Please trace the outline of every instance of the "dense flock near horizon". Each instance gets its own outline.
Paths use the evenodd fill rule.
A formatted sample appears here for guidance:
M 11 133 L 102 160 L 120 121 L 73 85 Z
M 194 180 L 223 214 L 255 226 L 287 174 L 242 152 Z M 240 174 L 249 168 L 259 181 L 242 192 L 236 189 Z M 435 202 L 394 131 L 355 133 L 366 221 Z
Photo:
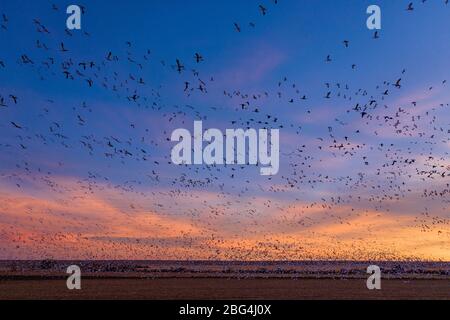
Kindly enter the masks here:
M 4 43 L 0 52 L 0 73 L 8 75 L 19 72 L 47 87 L 45 95 L 55 86 L 55 92 L 44 98 L 24 88 L 12 89 L 8 83 L 0 83 L 0 148 L 2 163 L 0 167 L 0 242 L 0 259 L 34 258 L 103 259 L 170 259 L 253 260 L 352 259 L 383 260 L 440 258 L 450 240 L 450 120 L 440 115 L 450 112 L 450 101 L 436 101 L 432 106 L 413 99 L 399 103 L 390 97 L 408 89 L 408 66 L 399 61 L 397 74 L 388 73 L 375 87 L 324 79 L 320 95 L 308 91 L 305 86 L 287 73 L 270 86 L 252 91 L 218 81 L 216 75 L 203 71 L 209 57 L 200 46 L 197 51 L 173 53 L 176 58 L 160 56 L 157 42 L 142 52 L 130 39 L 123 39 L 121 47 L 104 47 L 104 55 L 84 57 L 74 53 L 74 39 L 96 42 L 96 36 L 87 25 L 80 31 L 55 32 L 46 20 L 36 16 L 33 21 L 20 21 L 34 37 L 24 52 Z M 208 127 L 281 129 L 280 174 L 262 178 L 254 166 L 174 166 L 170 160 L 171 132 L 180 127 L 191 128 L 194 120 L 202 120 Z M 259 27 L 267 16 L 284 4 L 282 0 L 267 0 L 255 5 L 254 20 L 228 22 L 237 38 Z M 330 54 L 315 57 L 324 64 L 359 74 L 359 62 L 344 66 L 338 57 L 352 50 L 355 40 L 349 35 L 328 44 Z M 85 95 L 67 97 L 56 89 L 63 82 L 97 93 L 94 101 Z M 0 6 L 0 36 L 12 32 L 13 22 L 22 18 L 2 11 Z M 317 102 L 336 105 L 334 121 L 322 120 L 316 109 Z M 423 96 L 437 91 L 449 91 L 447 79 L 436 79 L 422 90 Z M 406 14 L 417 14 L 429 1 L 404 2 Z M 425 256 L 419 247 L 430 242 L 442 250 Z M 65 8 L 50 3 L 48 11 L 65 15 Z M 371 31 L 366 34 L 374 41 L 382 41 L 383 32 Z M 2 58 L 4 50 L 14 53 L 15 59 Z M 343 164 L 347 170 L 333 169 L 334 163 Z M 442 10 L 448 10 L 448 0 L 442 0 Z M 83 15 L 89 15 L 89 5 L 83 5 Z M 314 126 L 314 135 L 304 132 Z M 100 107 L 98 96 L 105 97 Z

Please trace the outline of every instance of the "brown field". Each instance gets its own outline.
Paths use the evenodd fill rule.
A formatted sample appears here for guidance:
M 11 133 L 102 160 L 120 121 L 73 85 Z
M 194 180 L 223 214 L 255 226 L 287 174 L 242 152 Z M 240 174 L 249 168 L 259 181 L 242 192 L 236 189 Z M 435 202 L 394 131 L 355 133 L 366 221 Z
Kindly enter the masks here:
M 15 280 L 11 279 L 0 280 L 0 300 L 23 299 L 152 299 L 160 300 L 189 299 L 195 300 L 222 299 L 256 299 L 272 299 L 289 300 L 312 299 L 441 299 L 450 300 L 450 280 L 403 280 L 395 279 L 382 281 L 382 290 L 376 291 L 370 291 L 366 288 L 365 279 L 274 279 L 270 278 L 262 279 L 186 278 L 139 279 L 134 278 L 105 278 L 101 279 L 82 279 L 82 290 L 76 291 L 70 291 L 66 288 L 65 279 L 50 279 L 46 280 L 32 279 Z
M 368 262 L 340 261 L 243 262 L 201 261 L 53 261 L 49 260 L 31 261 L 0 261 L 0 300 L 21 299 L 107 299 L 206 300 L 210 299 L 233 300 L 261 300 L 342 299 L 441 299 L 450 300 L 450 262 L 376 262 L 382 269 L 382 290 L 368 290 L 366 286 Z M 74 264 L 80 266 L 82 271 L 81 290 L 69 291 L 66 286 L 67 267 Z

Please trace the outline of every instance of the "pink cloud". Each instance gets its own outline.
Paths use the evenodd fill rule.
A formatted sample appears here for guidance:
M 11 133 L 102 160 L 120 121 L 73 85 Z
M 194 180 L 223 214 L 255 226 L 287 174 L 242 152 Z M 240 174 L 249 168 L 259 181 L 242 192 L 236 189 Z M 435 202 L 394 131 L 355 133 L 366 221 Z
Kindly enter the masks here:
M 232 86 L 236 88 L 262 81 L 266 77 L 286 60 L 286 55 L 279 50 L 265 43 L 261 43 L 251 47 L 251 49 L 245 52 L 239 53 L 239 56 L 230 62 L 231 68 L 227 68 L 219 71 L 216 77 L 217 81 L 221 83 L 225 86 Z

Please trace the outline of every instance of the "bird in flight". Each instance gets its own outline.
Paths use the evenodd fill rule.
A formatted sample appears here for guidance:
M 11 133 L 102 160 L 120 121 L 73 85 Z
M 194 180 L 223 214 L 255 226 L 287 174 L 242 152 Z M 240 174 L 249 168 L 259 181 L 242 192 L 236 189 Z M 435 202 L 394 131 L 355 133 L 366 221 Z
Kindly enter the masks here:
M 22 55 L 21 58 L 21 59 L 24 65 L 25 64 L 34 64 L 32 60 L 26 55 Z
M 267 8 L 263 7 L 265 6 L 259 5 L 259 8 L 263 16 L 265 16 L 267 12 Z
M 13 100 L 14 104 L 17 104 L 18 98 L 18 97 L 13 95 L 9 95 L 9 97 Z
M 65 47 L 63 42 L 61 42 L 60 47 L 61 52 L 68 52 L 68 51 Z
M 199 53 L 195 53 L 195 59 L 197 63 L 199 63 L 205 60 L 203 58 Z
M 7 107 L 7 106 L 4 102 L 4 98 L 0 96 L 0 107 Z
M 18 129 L 22 129 L 22 127 L 16 123 L 15 122 L 11 122 L 11 123 L 14 127 Z
M 176 59 L 176 66 L 177 72 L 181 74 L 184 69 L 185 69 L 184 64 L 183 66 L 179 59 Z

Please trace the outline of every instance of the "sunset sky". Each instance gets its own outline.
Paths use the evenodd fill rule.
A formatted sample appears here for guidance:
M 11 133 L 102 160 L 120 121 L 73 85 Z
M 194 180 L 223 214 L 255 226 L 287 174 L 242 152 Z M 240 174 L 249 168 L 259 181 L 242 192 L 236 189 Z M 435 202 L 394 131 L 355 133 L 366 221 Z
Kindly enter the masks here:
M 66 8 L 71 3 L 64 1 L 4 1 L 0 5 L 1 24 L 0 77 L 0 216 L 0 259 L 192 259 L 259 260 L 343 259 L 370 260 L 450 260 L 450 7 L 444 0 L 414 1 L 414 11 L 405 10 L 411 1 L 315 0 L 205 1 L 83 1 L 82 30 L 65 32 Z M 176 166 L 170 162 L 171 134 L 178 127 L 192 131 L 194 120 L 202 120 L 204 128 L 280 128 L 280 171 L 275 177 L 263 177 L 255 166 Z M 382 7 L 382 26 L 377 40 L 366 26 L 366 8 L 373 3 Z M 177 59 L 186 67 L 180 74 L 176 69 Z M 195 53 L 201 54 L 205 61 L 196 62 Z M 268 9 L 263 16 L 258 5 Z

